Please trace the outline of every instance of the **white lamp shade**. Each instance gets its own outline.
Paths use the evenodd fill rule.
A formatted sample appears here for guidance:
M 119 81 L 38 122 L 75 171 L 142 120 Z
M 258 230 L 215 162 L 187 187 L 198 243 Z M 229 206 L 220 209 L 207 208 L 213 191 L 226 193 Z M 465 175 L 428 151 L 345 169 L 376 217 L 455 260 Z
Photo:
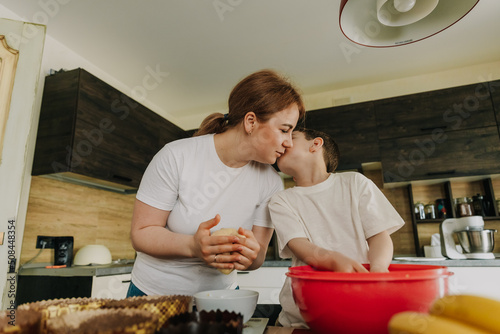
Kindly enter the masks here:
M 468 14 L 480 0 L 357 0 L 341 0 L 339 23 L 344 35 L 354 43 L 370 47 L 393 47 L 413 43 L 434 35 L 446 29 Z

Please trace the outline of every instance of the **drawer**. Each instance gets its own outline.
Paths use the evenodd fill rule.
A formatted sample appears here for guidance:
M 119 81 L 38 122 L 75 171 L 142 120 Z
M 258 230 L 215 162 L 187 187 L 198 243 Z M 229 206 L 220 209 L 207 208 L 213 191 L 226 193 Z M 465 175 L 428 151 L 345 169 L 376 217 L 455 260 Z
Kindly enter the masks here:
M 95 276 L 93 277 L 91 297 L 94 298 L 102 298 L 121 299 L 125 298 L 130 284 L 131 278 L 131 274 L 119 274 L 121 275 L 99 276 Z
M 258 269 L 253 271 L 243 271 L 237 272 L 237 282 L 240 287 L 244 286 L 259 287 L 281 287 L 286 277 L 285 275 L 288 271 L 288 267 L 262 267 Z

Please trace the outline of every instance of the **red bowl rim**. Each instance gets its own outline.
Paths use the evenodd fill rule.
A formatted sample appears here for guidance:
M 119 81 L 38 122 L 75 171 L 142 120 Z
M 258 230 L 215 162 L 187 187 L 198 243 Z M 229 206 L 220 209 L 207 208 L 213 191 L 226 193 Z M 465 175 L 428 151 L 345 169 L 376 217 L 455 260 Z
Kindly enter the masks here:
M 290 267 L 289 270 L 286 274 L 287 277 L 311 280 L 344 281 L 400 281 L 432 279 L 452 276 L 454 274 L 448 271 L 447 266 L 423 265 L 399 264 L 391 264 L 389 267 L 390 272 L 386 273 L 350 273 L 327 271 L 317 270 L 308 265 L 304 266 Z M 367 267 L 366 263 L 364 266 Z

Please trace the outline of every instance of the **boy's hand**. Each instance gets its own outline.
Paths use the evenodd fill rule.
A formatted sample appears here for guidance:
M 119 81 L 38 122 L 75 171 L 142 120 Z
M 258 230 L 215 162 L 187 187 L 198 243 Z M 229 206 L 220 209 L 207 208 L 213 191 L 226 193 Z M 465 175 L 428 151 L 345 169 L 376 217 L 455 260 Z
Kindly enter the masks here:
M 288 246 L 293 253 L 303 262 L 311 266 L 321 270 L 327 270 L 339 272 L 358 272 L 367 273 L 368 271 L 362 264 L 338 252 L 325 249 L 313 244 L 306 238 L 294 238 L 288 242 Z
M 388 266 L 384 266 L 370 265 L 370 272 L 375 273 L 388 273 L 389 271 L 387 267 Z
M 337 272 L 345 272 L 349 273 L 356 272 L 367 273 L 368 271 L 362 264 L 338 252 L 332 252 L 331 266 L 330 270 Z

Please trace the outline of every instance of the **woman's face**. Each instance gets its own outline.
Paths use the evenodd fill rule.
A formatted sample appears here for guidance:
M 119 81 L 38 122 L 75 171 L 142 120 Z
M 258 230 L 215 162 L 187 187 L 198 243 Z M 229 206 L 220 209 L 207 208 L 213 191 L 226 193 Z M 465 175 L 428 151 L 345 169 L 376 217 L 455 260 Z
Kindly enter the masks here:
M 293 104 L 283 110 L 275 113 L 266 123 L 256 122 L 250 138 L 256 151 L 256 156 L 253 160 L 264 163 L 272 164 L 276 162 L 276 159 L 284 154 L 286 148 L 292 147 L 292 141 L 291 134 L 297 123 L 299 116 L 299 111 L 296 104 Z

